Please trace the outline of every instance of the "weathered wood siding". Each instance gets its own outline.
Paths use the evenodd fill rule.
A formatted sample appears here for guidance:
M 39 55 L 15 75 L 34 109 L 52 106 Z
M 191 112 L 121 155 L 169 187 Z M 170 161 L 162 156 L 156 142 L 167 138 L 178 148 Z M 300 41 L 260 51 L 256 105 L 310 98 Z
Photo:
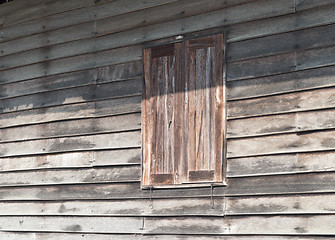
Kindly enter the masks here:
M 0 6 L 0 240 L 45 240 L 160 239 L 164 240 L 185 239 L 203 240 L 212 239 L 242 240 L 251 239 L 281 240 L 288 239 L 334 239 L 335 233 L 335 1 L 292 0 L 84 0 L 17 0 Z M 152 190 L 141 190 L 141 98 L 143 71 L 142 50 L 150 42 L 171 39 L 175 36 L 208 29 L 225 30 L 227 42 L 226 56 L 227 68 L 227 171 L 228 187 Z

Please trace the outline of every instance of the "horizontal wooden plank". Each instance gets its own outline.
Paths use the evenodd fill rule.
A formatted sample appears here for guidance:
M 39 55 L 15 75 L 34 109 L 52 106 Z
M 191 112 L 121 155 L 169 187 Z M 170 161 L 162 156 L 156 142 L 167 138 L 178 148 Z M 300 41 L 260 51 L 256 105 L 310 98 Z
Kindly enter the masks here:
M 97 35 L 103 35 L 123 31 L 144 26 L 161 22 L 165 22 L 170 20 L 174 20 L 182 18 L 207 12 L 216 11 L 216 10 L 230 7 L 241 4 L 243 4 L 253 1 L 251 0 L 207 0 L 206 2 L 197 0 L 186 0 L 181 2 L 177 1 L 171 3 L 134 12 L 127 14 L 127 21 L 124 20 L 126 16 L 120 15 L 102 19 L 97 21 Z
M 117 81 L 112 83 L 104 84 L 96 84 L 72 88 L 58 90 L 56 91 L 44 92 L 36 94 L 19 97 L 0 100 L 0 113 L 6 113 L 15 111 L 20 110 L 26 110 L 36 108 L 55 106 L 65 104 L 70 104 L 112 98 L 129 96 L 136 95 L 140 95 L 142 90 L 142 79 L 134 79 L 123 81 Z
M 333 0 L 314 1 L 312 1 L 314 0 L 297 0 L 296 5 L 296 9 L 299 11 L 310 8 L 314 8 L 320 6 L 331 4 L 335 3 L 335 1 Z
M 244 80 L 236 81 L 229 81 L 226 83 L 228 88 L 228 100 L 257 97 L 296 91 L 324 87 L 335 86 L 335 69 L 335 66 L 326 67 L 300 71 L 265 77 L 256 78 Z
M 0 85 L 0 98 L 4 98 L 15 97 L 24 95 L 28 95 L 41 92 L 50 91 L 66 88 L 81 86 L 85 85 L 89 85 L 93 83 L 98 83 L 98 84 L 129 79 L 141 77 L 142 75 L 142 66 L 141 62 L 137 61 L 138 62 L 131 62 L 127 63 L 108 66 L 101 68 L 81 71 L 61 74 L 43 78 L 39 78 L 25 81 L 17 83 L 18 82 L 14 82 L 7 84 Z
M 335 88 L 326 88 L 324 89 L 319 89 L 315 90 L 292 93 L 285 94 L 276 96 L 264 97 L 260 98 L 235 101 L 228 102 L 227 110 L 229 118 L 246 117 L 269 114 L 273 114 L 289 112 L 303 111 L 320 109 L 325 108 L 331 108 L 335 106 Z
M 280 214 L 334 214 L 335 208 L 335 194 L 325 194 L 323 195 L 304 195 L 282 196 L 251 197 L 230 197 L 226 199 L 226 215 L 237 215 Z
M 19 0 L 9 2 L 6 4 L 1 5 L 0 12 L 0 16 L 3 16 L 11 14 L 16 11 L 19 11 L 25 8 L 28 8 L 44 2 L 53 1 L 51 0 L 31 0 L 29 1 Z
M 132 131 L 130 132 L 126 132 L 107 134 L 92 135 L 75 137 L 68 137 L 51 139 L 39 140 L 35 140 L 19 142 L 5 143 L 0 144 L 0 157 L 18 156 L 40 154 L 53 153 L 68 152 L 77 151 L 111 149 L 128 148 L 141 147 L 141 140 L 140 131 Z
M 2 30 L 3 37 L 2 40 L 8 41 L 8 40 L 21 37 L 28 35 L 34 34 L 61 28 L 86 22 L 93 21 L 97 18 L 102 18 L 115 15 L 123 14 L 134 11 L 170 2 L 176 0 L 153 0 L 142 2 L 128 0 L 126 1 L 114 1 L 104 4 L 97 6 L 91 6 L 48 16 L 41 18 L 34 19 L 30 21 L 24 22 L 7 27 Z
M 130 165 L 137 165 L 141 163 L 141 148 L 136 149 L 118 150 L 90 151 L 74 152 L 48 155 L 43 155 L 24 157 L 8 157 L 0 158 L 0 172 L 27 170 L 46 169 L 79 168 L 87 168 L 99 166 Z
M 334 239 L 330 236 L 329 237 L 319 236 L 314 236 L 310 237 L 306 236 L 286 236 L 288 235 L 280 236 L 271 235 L 265 236 L 258 235 L 254 236 L 224 236 L 207 235 L 203 236 L 199 235 L 161 235 L 163 234 L 155 235 L 147 235 L 135 234 L 133 235 L 129 234 L 125 235 L 111 234 L 94 234 L 72 233 L 44 233 L 38 232 L 34 233 L 24 232 L 12 232 L 2 233 L 0 232 L 1 239 L 8 240 L 36 240 L 36 238 L 51 240 L 56 240 L 60 239 L 65 240 L 80 240 L 84 239 L 97 240 L 137 240 L 182 240 L 180 239 L 187 240 L 222 240 L 223 238 L 226 240 L 283 240 L 291 239 L 308 240 L 314 239 L 321 240 L 330 240 Z
M 322 172 L 335 171 L 335 154 L 334 150 L 329 152 L 300 153 L 290 154 L 286 154 L 266 156 L 253 157 L 239 158 L 229 159 L 227 166 L 227 177 L 252 176 L 268 175 L 287 174 L 291 174 L 307 172 Z
M 258 117 L 253 118 L 239 119 L 231 120 L 227 122 L 227 138 L 238 138 L 245 137 L 258 136 L 281 133 L 300 132 L 306 131 L 317 130 L 330 129 L 335 128 L 335 109 L 328 109 L 324 110 L 292 113 L 278 115 Z
M 114 48 L 127 46 L 135 44 L 141 44 L 148 41 L 155 40 L 185 33 L 207 29 L 210 27 L 222 26 L 222 24 L 231 24 L 235 22 L 253 20 L 253 18 L 260 18 L 265 17 L 269 14 L 274 15 L 282 14 L 293 11 L 292 0 L 284 0 L 284 2 L 274 1 L 265 1 L 262 5 L 262 7 L 254 2 L 208 13 L 185 18 L 134 30 L 104 37 L 96 38 L 91 38 L 80 41 L 74 41 L 62 44 L 40 48 L 29 51 L 2 57 L 3 62 L 0 67 L 0 70 L 8 69 L 21 66 L 39 63 L 40 72 L 46 72 L 43 65 L 48 65 L 47 72 L 54 72 L 53 66 L 53 62 L 47 64 L 51 60 L 70 57 L 76 55 L 86 54 L 98 51 L 103 51 Z M 88 60 L 95 57 L 86 55 L 85 62 L 81 65 L 89 65 Z M 80 58 L 70 63 L 67 63 L 66 66 L 78 65 Z M 236 18 L 237 11 L 239 13 L 244 11 L 243 18 Z M 193 25 L 195 21 L 203 23 L 201 25 Z M 134 52 L 133 54 L 141 56 L 142 48 L 139 53 Z M 56 65 L 54 67 L 60 67 L 64 60 Z M 258 9 L 250 12 L 250 8 Z M 34 71 L 27 68 L 26 72 Z M 269 11 L 274 8 L 276 8 L 276 11 Z M 113 26 L 117 26 L 113 20 Z M 38 67 L 33 65 L 30 68 Z M 165 32 L 160 30 L 165 28 Z M 148 37 L 147 32 L 151 33 Z M 99 57 L 96 61 L 100 61 Z M 81 68 L 73 70 L 81 70 Z M 44 64 L 45 60 L 48 62 Z
M 150 195 L 154 199 L 169 199 L 191 197 L 204 197 L 211 198 L 212 192 L 210 187 L 194 188 L 154 189 L 150 194 L 150 190 L 141 190 L 140 182 L 137 183 L 100 184 L 70 185 L 38 186 L 22 187 L 10 187 L 0 188 L 0 200 L 5 201 L 36 200 L 48 200 L 52 201 L 69 200 L 90 200 L 97 199 L 101 200 L 114 199 L 150 199 Z M 272 194 L 276 195 L 283 194 L 312 193 L 335 193 L 335 187 L 333 183 L 335 179 L 335 173 L 308 173 L 302 174 L 270 176 L 239 178 L 228 178 L 228 187 L 213 187 L 213 196 L 236 196 L 265 195 Z
M 227 142 L 227 157 L 236 157 L 262 155 L 285 153 L 306 152 L 315 151 L 334 150 L 335 144 L 334 140 L 334 136 L 335 130 L 331 130 L 333 131 L 329 131 L 306 133 L 301 134 L 297 133 L 261 137 L 242 139 L 232 139 Z
M 121 114 L 139 112 L 141 108 L 141 96 L 132 96 L 134 97 L 119 98 L 100 101 L 67 105 L 37 109 L 32 109 L 30 110 L 13 112 L 1 114 L 0 121 L 0 126 L 3 127 L 18 126 L 28 124 L 42 123 L 47 122 L 63 120 L 79 119 L 84 118 L 105 116 Z
M 65 1 L 61 0 L 59 1 L 47 1 L 40 4 L 25 8 L 5 16 L 5 20 L 4 25 L 5 27 L 22 22 L 23 22 L 59 13 L 69 11 L 76 9 L 95 5 L 94 4 L 94 0 L 84 0 L 79 2 L 75 0 L 69 0 Z
M 309 6 L 312 7 L 308 10 L 296 12 L 292 14 L 270 18 L 238 24 L 232 25 L 228 28 L 229 33 L 227 37 L 227 42 L 232 42 L 271 35 L 285 32 L 294 31 L 307 28 L 320 26 L 335 23 L 335 16 L 331 14 L 335 9 L 335 4 L 319 7 Z M 310 1 L 311 3 L 316 4 L 321 4 L 326 1 Z
M 141 217 L 95 217 L 75 217 L 70 217 L 0 217 L 0 224 L 2 227 L 1 231 L 33 231 L 62 232 L 88 232 L 105 233 L 138 233 L 142 232 L 142 227 L 143 221 Z
M 248 59 L 261 57 L 265 56 L 274 55 L 297 50 L 320 47 L 334 44 L 335 34 L 335 25 L 333 24 L 331 25 L 323 26 L 315 28 L 268 36 L 259 38 L 231 43 L 227 45 L 227 60 L 231 62 L 231 61 L 235 61 Z M 325 36 L 322 38 L 317 38 L 314 36 Z
M 123 63 L 136 61 L 141 60 L 142 56 L 142 47 L 137 45 L 124 48 L 120 48 L 102 52 L 86 54 L 67 58 L 50 61 L 51 60 L 40 63 L 37 63 L 32 65 L 15 68 L 4 71 L 1 72 L 0 83 L 6 83 L 23 80 L 34 78 L 43 77 L 50 75 L 59 74 L 69 72 L 95 68 L 100 67 Z M 21 72 L 25 72 L 24 76 Z
M 258 234 L 262 235 L 267 234 L 278 234 L 301 235 L 335 235 L 335 219 L 334 215 L 327 215 L 325 216 L 291 216 L 255 217 L 234 218 L 230 217 L 222 218 L 210 218 L 206 219 L 200 218 L 166 218 L 162 219 L 152 218 L 145 219 L 145 224 L 144 231 L 151 234 L 169 233 L 172 234 L 222 234 L 226 235 L 231 234 L 237 234 L 241 235 L 248 234 Z
M 150 202 L 150 199 L 129 200 L 87 201 L 43 202 L 0 202 L 0 216 L 13 216 L 17 215 L 24 216 L 37 216 L 50 215 L 55 216 L 59 215 L 88 216 L 219 216 L 224 214 L 224 201 L 222 197 L 213 199 L 213 206 L 210 198 L 196 198 L 174 199 L 156 199 Z
M 23 171 L 19 172 L 5 172 L 1 173 L 2 177 L 0 181 L 0 187 L 9 186 L 21 186 L 42 185 L 65 184 L 79 184 L 100 183 L 125 182 L 138 181 L 140 180 L 141 170 L 140 166 L 126 166 L 122 167 L 111 167 L 92 169 L 78 169 L 56 170 Z
M 57 122 L 35 125 L 30 125 L 21 127 L 0 129 L 0 142 L 16 141 L 32 139 L 36 139 L 80 135 L 99 133 L 116 132 L 120 131 L 137 130 L 141 129 L 141 116 L 139 112 L 135 114 L 121 115 L 109 117 L 66 121 Z
M 330 47 L 318 48 L 304 51 L 300 54 L 297 54 L 297 64 L 296 69 L 299 70 L 306 69 L 314 67 L 318 67 L 334 65 L 335 61 L 333 57 L 335 53 L 335 46 L 328 46 Z

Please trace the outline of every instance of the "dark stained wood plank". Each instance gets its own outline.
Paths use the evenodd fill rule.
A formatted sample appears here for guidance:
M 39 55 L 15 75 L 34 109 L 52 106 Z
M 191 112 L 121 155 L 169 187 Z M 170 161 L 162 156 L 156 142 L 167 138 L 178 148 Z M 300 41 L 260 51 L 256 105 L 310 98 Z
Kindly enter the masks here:
M 239 119 L 232 120 L 227 122 L 228 130 L 227 134 L 228 138 L 233 138 L 253 136 L 258 136 L 281 133 L 299 132 L 315 130 L 319 130 L 330 129 L 335 128 L 335 109 L 330 109 L 328 110 L 324 110 L 303 112 L 283 114 L 271 116 L 257 117 L 253 118 Z
M 311 151 L 315 151 L 334 150 L 334 137 L 335 130 L 330 130 L 332 131 L 327 131 L 307 133 L 297 133 L 260 137 L 256 138 L 236 139 L 232 139 L 228 141 L 227 146 L 228 151 L 227 156 L 230 157 L 237 157 L 248 156 L 263 155 L 285 153 L 307 152 Z
M 236 61 L 248 59 L 261 57 L 270 55 L 274 55 L 297 50 L 320 47 L 334 44 L 335 34 L 335 24 L 324 26 L 303 30 L 273 35 L 268 36 L 260 38 L 253 39 L 231 43 L 227 45 L 227 61 Z M 323 38 L 316 38 L 316 36 L 323 36 Z
M 335 194 L 326 194 L 320 195 L 316 194 L 314 195 L 302 195 L 280 196 L 249 197 L 230 197 L 226 199 L 226 215 L 234 215 L 255 214 L 259 215 L 264 214 L 333 214 L 335 208 L 334 204 Z
M 21 123 L 28 124 L 42 123 L 61 120 L 65 120 L 78 119 L 92 117 L 98 117 L 121 114 L 139 112 L 141 111 L 141 97 L 137 96 L 132 97 L 118 98 L 105 100 L 94 102 L 82 103 L 67 105 L 63 105 L 52 107 L 37 109 L 29 109 L 31 110 L 13 112 L 1 114 L 0 123 L 1 127 L 19 126 L 23 124 Z
M 227 167 L 227 177 L 255 176 L 268 175 L 287 174 L 291 174 L 309 172 L 330 172 L 335 170 L 335 154 L 333 150 L 329 152 L 320 152 L 302 153 L 286 154 L 266 156 L 252 157 L 239 158 L 229 159 Z
M 335 67 L 330 65 L 329 67 L 319 68 L 301 71 L 293 72 L 277 75 L 265 77 L 251 79 L 238 81 L 227 81 L 228 93 L 228 100 L 257 97 L 296 91 L 324 87 L 333 86 L 335 85 L 335 81 L 334 77 L 335 73 Z
M 137 165 L 141 163 L 141 149 L 138 148 L 136 149 L 119 150 L 91 151 L 73 152 L 57 154 L 45 155 L 30 156 L 16 157 L 10 157 L 0 158 L 0 168 L 1 172 L 16 171 L 24 170 L 51 169 L 83 168 L 87 167 L 88 168 L 100 166 L 114 166 Z
M 228 118 L 245 117 L 270 114 L 301 111 L 313 110 L 326 108 L 330 108 L 334 107 L 335 101 L 334 102 L 335 94 L 334 88 L 326 88 L 324 89 L 317 89 L 315 90 L 291 93 L 275 96 L 264 97 L 252 99 L 228 102 L 228 106 L 227 108 L 228 114 Z
M 17 156 L 30 155 L 52 153 L 68 152 L 79 151 L 111 149 L 128 148 L 133 148 L 141 146 L 141 142 L 140 131 L 133 131 L 129 132 L 126 132 L 107 134 L 92 135 L 76 137 L 67 137 L 51 139 L 37 140 L 18 142 L 4 143 L 0 144 L 0 156 L 2 157 Z
M 6 113 L 15 111 L 20 110 L 25 110 L 37 108 L 55 106 L 65 104 L 70 104 L 112 98 L 140 95 L 141 93 L 142 83 L 141 79 L 136 79 L 132 80 L 122 81 L 117 81 L 113 83 L 103 84 L 97 84 L 66 89 L 62 89 L 54 91 L 46 92 L 19 97 L 0 100 L 0 113 Z
M 229 33 L 227 37 L 227 42 L 232 42 L 244 40 L 252 38 L 262 37 L 270 35 L 277 34 L 285 32 L 296 31 L 302 29 L 320 26 L 335 23 L 335 18 L 332 14 L 335 8 L 335 4 L 332 4 L 321 7 L 312 7 L 308 10 L 296 12 L 292 14 L 270 18 L 262 19 L 256 21 L 252 21 L 233 25 L 229 26 Z M 314 4 L 321 4 L 326 1 L 313 1 Z

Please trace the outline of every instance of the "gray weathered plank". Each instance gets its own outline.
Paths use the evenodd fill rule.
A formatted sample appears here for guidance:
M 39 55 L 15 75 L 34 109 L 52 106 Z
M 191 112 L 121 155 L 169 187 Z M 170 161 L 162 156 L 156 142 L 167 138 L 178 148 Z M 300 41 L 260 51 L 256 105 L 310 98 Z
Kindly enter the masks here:
M 17 187 L 0 188 L 0 200 L 5 201 L 34 200 L 49 200 L 53 201 L 60 200 L 73 200 L 114 199 L 137 199 L 142 198 L 150 199 L 150 195 L 154 199 L 160 198 L 199 197 L 206 197 L 210 198 L 212 194 L 211 187 L 205 187 L 201 188 L 153 189 L 151 195 L 149 190 L 141 190 L 140 182 L 136 183 L 100 184 L 72 185 Z M 280 175 L 274 176 L 267 176 L 243 178 L 228 178 L 228 187 L 214 187 L 213 192 L 213 196 L 239 196 L 262 195 L 273 194 L 277 195 L 282 194 L 315 193 L 335 193 L 335 187 L 333 183 L 335 180 L 335 173 L 310 173 L 308 174 Z
M 314 28 L 274 35 L 253 39 L 231 43 L 227 45 L 227 61 L 235 61 L 261 57 L 263 56 L 274 55 L 297 50 L 320 47 L 334 44 L 335 36 L 335 25 L 334 24 L 330 25 Z M 323 36 L 322 38 L 318 38 L 315 36 Z
M 0 143 L 3 142 L 25 140 L 39 139 L 43 138 L 62 137 L 99 133 L 116 132 L 120 131 L 137 130 L 141 129 L 141 116 L 138 112 L 134 114 L 130 114 L 108 117 L 100 118 L 96 118 L 55 122 L 45 124 L 31 125 L 14 128 L 6 128 L 0 130 Z
M 226 215 L 242 215 L 246 214 L 250 215 L 255 214 L 319 214 L 333 214 L 335 209 L 335 194 L 325 194 L 323 195 L 303 195 L 281 196 L 248 197 L 228 197 L 226 200 Z
M 13 112 L 1 114 L 0 121 L 0 126 L 2 127 L 19 126 L 23 124 L 21 123 L 28 124 L 41 123 L 53 121 L 63 120 L 78 119 L 92 117 L 98 117 L 121 114 L 139 112 L 141 108 L 141 96 L 131 96 L 133 97 L 118 98 L 105 100 L 94 102 L 82 103 L 67 105 L 66 104 L 58 106 L 38 109 L 32 109 L 30 110 Z
M 128 235 L 110 234 L 94 234 L 72 233 L 43 233 L 39 232 L 35 233 L 23 232 L 12 232 L 2 233 L 0 232 L 1 239 L 8 240 L 36 240 L 36 238 L 47 240 L 80 240 L 84 239 L 97 240 L 156 240 L 223 240 L 221 239 L 230 240 L 285 240 L 290 239 L 309 240 L 313 239 L 322 240 L 334 240 L 330 235 L 329 237 L 319 236 L 307 237 L 299 236 L 300 237 L 283 235 L 284 236 L 277 235 L 273 235 L 263 236 L 259 235 L 251 236 L 222 236 L 208 235 L 204 236 L 198 235 L 161 235 L 163 234 L 155 235 L 127 234 Z
M 37 140 L 18 142 L 4 143 L 0 144 L 0 157 L 18 156 L 38 154 L 55 153 L 88 150 L 113 149 L 141 147 L 141 138 L 140 131 L 132 131 L 130 132 L 124 132 L 108 134 L 90 135 L 86 136 L 74 137 L 67 137 L 51 139 Z
M 2 172 L 1 174 L 0 187 L 11 186 L 24 186 L 39 185 L 70 184 L 79 184 L 102 183 L 111 183 L 126 182 L 139 181 L 141 172 L 140 166 L 126 166 L 122 167 L 112 167 L 84 169 L 51 170 L 28 171 L 14 172 Z
M 37 18 L 41 18 L 50 15 L 68 11 L 72 11 L 76 9 L 95 5 L 94 4 L 94 0 L 82 0 L 79 2 L 75 0 L 68 1 L 61 0 L 56 1 L 47 1 L 40 4 L 25 8 L 10 14 L 5 15 L 5 19 L 4 24 L 5 27 L 22 22 L 25 22 Z
M 296 12 L 292 14 L 270 18 L 262 19 L 255 21 L 232 25 L 228 27 L 228 32 L 227 41 L 232 42 L 244 40 L 252 38 L 262 37 L 275 34 L 292 31 L 296 31 L 302 29 L 319 26 L 335 23 L 335 17 L 332 13 L 334 12 L 335 8 L 335 4 L 319 7 L 312 7 L 312 5 L 310 10 Z M 313 3 L 318 4 L 325 1 L 312 1 Z
M 321 152 L 286 154 L 265 156 L 253 157 L 239 158 L 229 159 L 227 166 L 227 176 L 230 177 L 253 176 L 267 175 L 286 174 L 291 174 L 309 172 L 322 172 L 335 171 L 335 154 L 334 150 L 329 152 Z
M 266 77 L 256 78 L 238 81 L 229 81 L 226 83 L 228 88 L 228 100 L 232 100 L 236 99 L 257 97 L 290 92 L 294 92 L 300 90 L 304 90 L 316 88 L 333 86 L 335 85 L 335 81 L 334 77 L 335 73 L 335 69 L 334 65 L 329 67 L 319 68 L 301 71 L 294 72 Z
M 331 130 L 332 131 L 327 131 L 307 133 L 295 133 L 261 137 L 256 138 L 236 139 L 232 139 L 227 142 L 227 147 L 228 151 L 227 156 L 230 157 L 236 157 L 262 155 L 285 153 L 307 152 L 314 151 L 335 150 L 335 141 L 334 137 L 335 131 Z
M 86 216 L 223 216 L 224 212 L 224 201 L 222 197 L 214 198 L 214 208 L 212 208 L 212 203 L 210 199 L 206 198 L 163 199 L 156 199 L 152 201 L 149 199 L 127 200 L 90 201 L 81 201 L 43 202 L 0 202 L 0 215 L 11 216 L 19 215 L 30 216 L 35 216 L 50 215 L 55 216 L 59 215 Z
M 18 157 L 10 157 L 0 158 L 0 172 L 9 171 L 31 170 L 42 169 L 51 169 L 74 168 L 89 168 L 99 166 L 137 165 L 141 163 L 141 148 L 134 149 L 120 150 L 91 151 L 72 152 L 66 153 L 47 155 L 28 156 Z
M 270 114 L 301 111 L 313 110 L 325 108 L 331 108 L 335 106 L 335 93 L 334 88 L 327 88 L 323 89 L 319 89 L 308 91 L 306 91 L 266 97 L 228 102 L 227 113 L 228 111 L 228 118 L 245 117 Z
M 119 81 L 106 84 L 96 84 L 72 88 L 58 90 L 56 91 L 44 92 L 36 94 L 19 97 L 0 100 L 0 113 L 6 113 L 15 111 L 20 110 L 25 110 L 37 108 L 55 106 L 65 104 L 69 104 L 93 101 L 96 100 L 101 100 L 111 98 L 124 97 L 129 96 L 140 95 L 142 88 L 142 83 L 141 79 L 131 79 L 133 80 Z
M 34 78 L 42 77 L 50 75 L 82 70 L 89 69 L 123 63 L 136 61 L 141 60 L 142 54 L 142 47 L 138 45 L 124 48 L 120 48 L 96 53 L 92 53 L 88 54 L 50 61 L 50 60 L 43 62 L 11 69 L 6 70 L 1 72 L 0 79 L 0 83 L 5 83 L 29 79 Z M 22 75 L 22 72 L 25 72 L 25 75 Z
M 335 128 L 335 109 L 328 109 L 325 110 L 302 112 L 260 117 L 254 118 L 238 119 L 232 120 L 227 122 L 227 137 L 230 138 L 248 137 L 253 136 L 258 136 L 281 133 L 300 132 L 304 131 L 317 130 L 330 129 Z
M 237 234 L 241 235 L 248 234 L 260 234 L 258 235 L 271 234 L 308 235 L 334 235 L 335 231 L 335 219 L 334 215 L 326 215 L 322 216 L 293 216 L 251 217 L 235 218 L 231 217 L 221 218 L 210 218 L 206 219 L 202 218 L 166 218 L 162 219 L 152 218 L 146 218 L 144 232 L 152 234 L 168 233 L 171 234 L 224 234 L 222 235 Z
M 331 4 L 335 3 L 335 1 L 333 0 L 313 1 L 315 0 L 297 0 L 296 3 L 296 7 L 297 11 L 300 11 L 305 9 L 314 8 L 320 6 Z

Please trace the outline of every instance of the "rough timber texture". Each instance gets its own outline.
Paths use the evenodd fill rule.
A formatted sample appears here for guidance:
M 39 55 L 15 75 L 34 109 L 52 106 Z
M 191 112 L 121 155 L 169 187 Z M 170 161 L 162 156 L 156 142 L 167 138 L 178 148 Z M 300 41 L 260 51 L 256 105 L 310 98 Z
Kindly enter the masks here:
M 80 240 L 125 240 L 191 240 L 263 240 L 310 239 L 327 240 L 335 238 L 335 14 L 335 1 L 290 0 L 92 0 L 17 0 L 0 5 L 0 239 L 9 240 Z M 194 187 L 141 190 L 141 100 L 143 73 L 142 50 L 146 47 L 174 40 L 176 36 L 200 32 L 211 33 L 224 32 L 226 41 L 227 141 L 227 187 Z

